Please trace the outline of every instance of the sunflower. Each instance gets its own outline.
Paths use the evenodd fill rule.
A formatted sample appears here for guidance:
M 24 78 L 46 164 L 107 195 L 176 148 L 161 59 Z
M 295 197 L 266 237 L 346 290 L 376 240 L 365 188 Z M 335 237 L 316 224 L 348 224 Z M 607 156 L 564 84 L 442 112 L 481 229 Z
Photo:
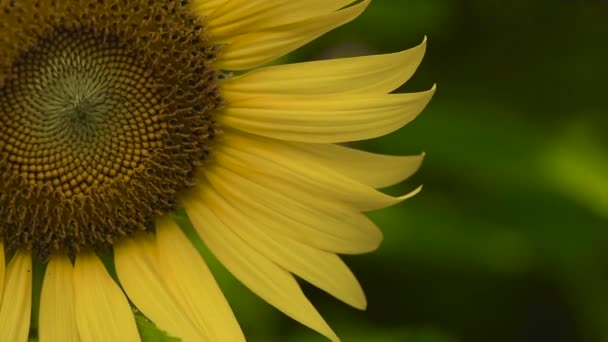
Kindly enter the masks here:
M 399 129 L 423 110 L 434 92 L 390 94 L 412 75 L 424 55 L 425 44 L 399 53 L 262 67 L 360 15 L 371 0 L 129 0 L 0 0 L 0 341 L 28 341 L 33 304 L 33 264 L 44 266 L 37 331 L 40 341 L 141 341 L 134 315 L 135 309 L 161 330 L 184 341 L 242 341 L 245 337 L 211 272 L 191 240 L 176 223 L 173 213 L 184 209 L 203 243 L 234 276 L 261 298 L 289 316 L 335 341 L 339 339 L 300 290 L 296 275 L 355 308 L 364 309 L 367 303 L 360 285 L 338 255 L 372 252 L 382 240 L 379 229 L 362 213 L 396 204 L 414 195 L 418 190 L 396 198 L 375 190 L 405 180 L 419 168 L 423 156 L 386 156 L 352 149 L 338 144 L 377 137 Z

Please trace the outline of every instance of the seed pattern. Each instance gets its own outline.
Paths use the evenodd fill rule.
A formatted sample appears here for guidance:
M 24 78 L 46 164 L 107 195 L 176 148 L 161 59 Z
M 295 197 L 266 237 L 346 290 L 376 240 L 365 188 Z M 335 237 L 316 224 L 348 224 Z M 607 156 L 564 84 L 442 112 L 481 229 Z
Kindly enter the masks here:
M 206 160 L 216 129 L 211 115 L 222 104 L 216 84 L 220 74 L 210 66 L 219 48 L 206 43 L 203 23 L 190 14 L 186 1 L 117 1 L 93 0 L 0 2 L 0 141 L 0 234 L 11 248 L 32 247 L 43 260 L 53 250 L 63 250 L 72 255 L 84 247 L 98 248 L 111 244 L 119 237 L 140 230 L 150 230 L 155 216 L 173 210 L 176 193 L 193 184 L 193 171 Z

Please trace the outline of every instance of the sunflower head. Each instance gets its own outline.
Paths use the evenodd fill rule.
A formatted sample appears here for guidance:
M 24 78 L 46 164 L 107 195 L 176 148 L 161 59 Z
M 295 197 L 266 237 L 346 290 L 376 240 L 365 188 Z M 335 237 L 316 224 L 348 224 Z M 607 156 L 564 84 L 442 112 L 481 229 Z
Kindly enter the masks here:
M 413 74 L 424 55 L 426 40 L 420 46 L 397 53 L 285 65 L 263 66 L 362 14 L 371 0 L 167 0 L 0 0 L 0 341 L 25 342 L 28 337 L 33 292 L 32 263 L 45 264 L 38 327 L 41 341 L 141 341 L 133 313 L 135 306 L 141 319 L 186 342 L 213 341 L 244 341 L 244 335 L 199 251 L 173 219 L 175 210 L 185 209 L 194 233 L 233 275 L 260 297 L 289 316 L 335 341 L 339 339 L 304 295 L 295 276 L 318 287 L 355 308 L 364 309 L 367 303 L 361 287 L 339 255 L 364 253 L 378 248 L 383 234 L 363 212 L 394 205 L 418 193 L 420 188 L 397 198 L 377 190 L 405 180 L 419 168 L 423 156 L 386 156 L 349 148 L 340 144 L 378 137 L 397 130 L 415 118 L 428 103 L 435 90 L 403 94 L 393 92 Z M 100 248 L 114 254 L 106 263 L 116 271 L 113 279 L 96 253 Z
M 140 2 L 115 1 L 9 1 L 0 12 L 0 109 L 0 234 L 12 248 L 33 248 L 43 259 L 53 250 L 66 250 L 72 255 L 81 248 L 109 244 L 125 234 L 140 230 L 150 230 L 155 217 L 173 209 L 177 192 L 192 184 L 194 168 L 204 161 L 217 128 L 211 114 L 222 104 L 217 85 L 219 72 L 210 66 L 217 53 L 217 46 L 208 42 L 201 19 L 186 9 L 186 1 Z

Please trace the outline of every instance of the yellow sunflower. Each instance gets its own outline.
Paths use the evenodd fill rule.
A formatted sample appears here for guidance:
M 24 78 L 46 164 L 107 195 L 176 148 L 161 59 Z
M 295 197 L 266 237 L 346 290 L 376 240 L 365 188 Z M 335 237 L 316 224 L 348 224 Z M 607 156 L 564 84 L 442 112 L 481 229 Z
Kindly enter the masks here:
M 334 341 L 338 338 L 302 293 L 295 275 L 360 310 L 367 303 L 360 285 L 338 255 L 372 252 L 381 241 L 381 232 L 362 212 L 394 205 L 418 192 L 394 198 L 375 190 L 405 180 L 419 168 L 423 156 L 385 156 L 343 147 L 339 143 L 374 138 L 396 130 L 411 121 L 428 103 L 435 89 L 420 93 L 390 94 L 412 75 L 424 55 L 425 43 L 412 49 L 392 54 L 261 67 L 360 15 L 371 2 L 351 0 L 0 0 L 0 341 L 28 341 L 32 308 L 32 263 L 45 265 L 39 308 L 38 333 L 39 341 L 140 341 L 134 314 L 136 308 L 160 329 L 185 341 L 243 341 L 245 336 L 201 255 L 170 216 L 177 209 L 184 208 L 203 242 L 219 261 L 252 291 L 279 310 Z M 114 257 L 104 264 L 98 256 L 110 250 Z

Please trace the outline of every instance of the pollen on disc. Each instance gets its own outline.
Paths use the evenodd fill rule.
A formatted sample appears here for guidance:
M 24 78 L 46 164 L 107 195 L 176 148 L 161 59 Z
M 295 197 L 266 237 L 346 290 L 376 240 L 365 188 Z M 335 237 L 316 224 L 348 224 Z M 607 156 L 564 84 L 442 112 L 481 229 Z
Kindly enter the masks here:
M 212 115 L 221 102 L 216 83 L 219 73 L 210 66 L 218 48 L 206 43 L 204 25 L 188 11 L 186 1 L 149 2 L 145 1 L 81 1 L 77 3 L 26 0 L 0 3 L 0 161 L 0 237 L 12 248 L 22 247 L 33 248 L 43 259 L 50 251 L 60 249 L 72 254 L 84 247 L 95 247 L 111 244 L 124 235 L 150 228 L 155 216 L 172 210 L 177 193 L 193 183 L 195 169 L 204 162 L 216 130 Z

